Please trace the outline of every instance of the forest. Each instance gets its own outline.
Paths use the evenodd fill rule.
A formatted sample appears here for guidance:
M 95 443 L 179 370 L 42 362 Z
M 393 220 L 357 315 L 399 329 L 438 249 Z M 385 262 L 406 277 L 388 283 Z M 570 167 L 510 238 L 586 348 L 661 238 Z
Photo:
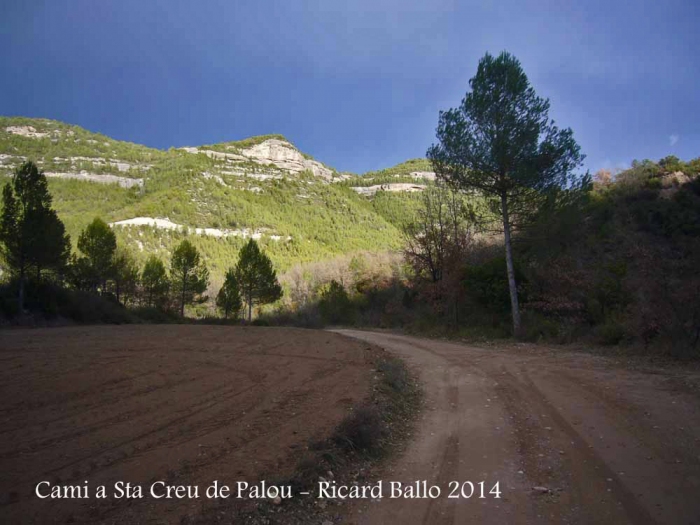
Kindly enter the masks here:
M 112 228 L 100 218 L 95 218 L 79 235 L 76 253 L 72 253 L 70 237 L 53 207 L 46 176 L 29 160 L 18 168 L 11 182 L 4 185 L 2 197 L 3 209 L 0 218 L 0 247 L 3 258 L 5 281 L 0 287 L 0 312 L 5 319 L 33 321 L 36 315 L 48 318 L 59 317 L 80 322 L 129 322 L 184 319 L 186 306 L 199 305 L 208 302 L 209 270 L 201 254 L 188 239 L 183 239 L 171 253 L 169 269 L 156 255 L 151 255 L 140 269 L 130 251 L 119 244 Z M 251 323 L 253 307 L 274 302 L 283 295 L 271 260 L 258 246 L 253 238 L 241 248 L 237 264 L 227 270 L 225 279 L 215 298 L 215 304 L 227 319 L 232 313 L 236 318 L 245 304 Z

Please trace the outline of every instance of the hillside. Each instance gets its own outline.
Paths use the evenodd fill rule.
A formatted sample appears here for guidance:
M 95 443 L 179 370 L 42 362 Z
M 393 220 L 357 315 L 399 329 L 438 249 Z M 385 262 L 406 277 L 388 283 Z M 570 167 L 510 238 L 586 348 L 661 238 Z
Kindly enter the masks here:
M 298 262 L 329 258 L 340 254 L 363 250 L 381 251 L 399 248 L 401 240 L 400 226 L 415 208 L 416 194 L 431 179 L 410 174 L 429 170 L 426 161 L 418 160 L 362 177 L 337 171 L 301 152 L 284 137 L 277 135 L 260 136 L 233 142 L 160 150 L 117 140 L 53 120 L 0 117 L 0 174 L 9 176 L 23 160 L 34 160 L 47 175 L 56 208 L 75 244 L 79 232 L 97 215 L 113 225 L 120 241 L 130 247 L 140 262 L 150 253 L 157 253 L 166 261 L 173 245 L 188 234 L 205 255 L 214 278 L 218 279 L 233 261 L 245 238 L 258 238 L 281 271 Z

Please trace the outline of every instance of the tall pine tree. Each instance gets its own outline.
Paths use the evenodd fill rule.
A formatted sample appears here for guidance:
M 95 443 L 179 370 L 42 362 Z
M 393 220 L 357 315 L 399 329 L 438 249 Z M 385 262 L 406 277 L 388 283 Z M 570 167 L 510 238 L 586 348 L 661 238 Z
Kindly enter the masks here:
M 514 333 L 520 336 L 521 326 L 517 286 L 514 269 L 511 235 L 514 229 L 531 221 L 537 209 L 553 194 L 564 188 L 585 188 L 588 184 L 588 176 L 577 178 L 572 172 L 582 164 L 584 159 L 570 129 L 559 129 L 549 117 L 549 101 L 537 96 L 517 59 L 504 51 L 496 59 L 488 53 L 480 60 L 476 74 L 469 82 L 471 89 L 466 95 L 460 107 L 440 113 L 437 134 L 439 143 L 428 150 L 427 155 L 439 177 L 461 189 L 475 191 L 492 198 L 493 209 L 501 218 Z
M 67 264 L 70 251 L 70 240 L 61 221 L 51 206 L 52 201 L 46 178 L 33 162 L 26 162 L 18 168 L 11 182 L 6 184 L 3 189 L 3 211 L 0 220 L 0 249 L 6 267 L 10 274 L 18 280 L 18 305 L 21 312 L 24 308 L 25 300 L 25 282 L 31 270 L 39 279 L 44 270 L 60 273 Z
M 226 273 L 225 280 L 217 296 L 216 301 L 217 306 L 224 314 L 224 316 L 227 320 L 231 313 L 238 314 L 242 307 L 242 301 L 240 291 L 234 268 L 230 268 Z
M 95 218 L 81 233 L 78 240 L 78 249 L 86 256 L 74 264 L 75 268 L 88 275 L 82 275 L 82 280 L 89 284 L 90 288 L 97 292 L 98 285 L 104 293 L 107 289 L 107 281 L 114 275 L 114 257 L 117 247 L 116 236 L 108 224 L 99 218 Z
M 271 261 L 268 256 L 261 251 L 255 240 L 251 239 L 239 252 L 239 261 L 235 269 L 236 279 L 248 310 L 248 321 L 252 321 L 252 310 L 255 305 L 273 303 L 282 297 L 282 290 Z
M 179 299 L 180 305 L 180 314 L 183 318 L 185 305 L 198 301 L 202 301 L 207 299 L 201 295 L 206 291 L 208 285 L 209 273 L 197 249 L 191 244 L 189 240 L 185 239 L 180 244 L 173 253 L 171 264 L 171 279 L 173 291 Z
M 144 295 L 143 299 L 149 307 L 156 306 L 162 308 L 166 302 L 170 284 L 164 263 L 154 255 L 151 255 L 145 264 L 141 277 L 141 282 L 143 289 Z

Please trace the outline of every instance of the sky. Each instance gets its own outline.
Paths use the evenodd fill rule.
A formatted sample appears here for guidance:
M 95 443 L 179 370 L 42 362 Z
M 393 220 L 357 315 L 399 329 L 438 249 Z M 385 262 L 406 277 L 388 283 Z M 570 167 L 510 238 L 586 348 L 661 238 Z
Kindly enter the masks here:
M 52 118 L 120 139 L 160 148 L 217 143 L 270 133 L 282 133 L 301 150 L 339 170 L 358 173 L 385 168 L 411 158 L 422 157 L 434 140 L 439 111 L 459 106 L 481 57 L 506 50 L 518 58 L 537 93 L 551 100 L 550 115 L 560 127 L 570 127 L 586 158 L 586 170 L 625 167 L 634 159 L 657 159 L 672 154 L 686 160 L 700 156 L 700 3 L 696 0 L 583 1 L 509 0 L 473 2 L 453 0 L 228 0 L 224 1 L 134 0 L 2 0 L 0 8 L 0 115 Z

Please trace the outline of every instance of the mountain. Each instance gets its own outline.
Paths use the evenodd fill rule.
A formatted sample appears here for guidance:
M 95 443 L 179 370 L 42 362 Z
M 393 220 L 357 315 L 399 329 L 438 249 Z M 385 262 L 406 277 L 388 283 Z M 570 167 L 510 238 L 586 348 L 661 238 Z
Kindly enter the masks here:
M 216 280 L 235 261 L 239 248 L 248 236 L 258 239 L 281 271 L 299 262 L 325 259 L 356 251 L 385 251 L 401 247 L 401 228 L 417 207 L 419 192 L 435 178 L 426 159 L 416 159 L 385 170 L 361 176 L 339 172 L 301 152 L 285 137 L 278 135 L 258 136 L 239 141 L 162 150 L 117 140 L 54 120 L 0 117 L 0 175 L 11 176 L 17 166 L 26 160 L 34 160 L 47 175 L 55 206 L 75 244 L 80 231 L 97 215 L 112 225 L 120 241 L 141 261 L 153 252 L 167 262 L 172 247 L 187 235 L 202 250 Z

